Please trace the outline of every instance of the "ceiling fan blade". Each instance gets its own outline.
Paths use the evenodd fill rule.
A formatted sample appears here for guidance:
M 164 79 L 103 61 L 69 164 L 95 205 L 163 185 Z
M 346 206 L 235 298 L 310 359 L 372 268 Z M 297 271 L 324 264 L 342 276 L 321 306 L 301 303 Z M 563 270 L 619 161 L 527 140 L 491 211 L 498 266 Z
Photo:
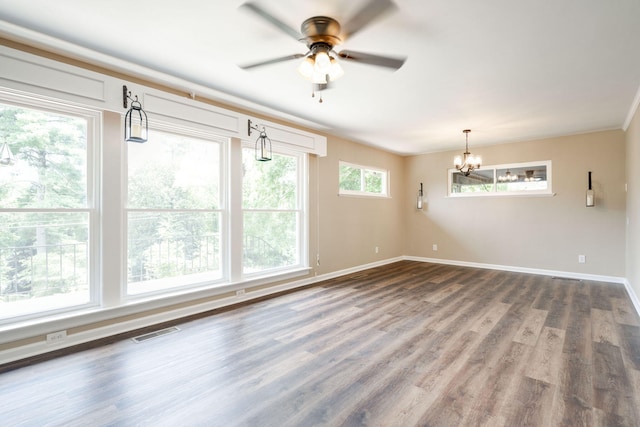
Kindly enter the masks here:
M 290 60 L 302 58 L 307 55 L 301 54 L 292 54 L 294 55 L 289 55 L 282 57 L 275 58 L 268 60 L 258 62 L 245 65 L 241 65 L 240 68 L 245 69 L 250 69 L 263 66 L 281 62 L 289 61 Z
M 383 56 L 359 52 L 343 50 L 337 54 L 343 59 L 354 61 L 366 64 L 391 68 L 396 70 L 402 67 L 407 58 L 402 58 Z
M 365 27 L 377 18 L 386 12 L 389 12 L 397 7 L 391 0 L 371 0 L 356 12 L 353 16 L 347 23 L 343 25 L 343 32 L 349 37 Z
M 251 11 L 262 18 L 267 21 L 280 30 L 286 34 L 292 37 L 298 41 L 302 38 L 302 35 L 296 30 L 292 28 L 279 19 L 274 16 L 256 4 L 251 2 L 246 2 L 240 6 Z

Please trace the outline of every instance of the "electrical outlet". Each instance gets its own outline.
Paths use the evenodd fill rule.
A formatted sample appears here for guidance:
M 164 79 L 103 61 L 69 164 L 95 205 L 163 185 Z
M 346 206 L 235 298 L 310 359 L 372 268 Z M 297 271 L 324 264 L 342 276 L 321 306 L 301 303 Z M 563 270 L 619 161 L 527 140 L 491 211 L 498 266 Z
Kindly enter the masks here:
M 51 344 L 59 342 L 65 339 L 67 335 L 66 329 L 61 331 L 54 332 L 46 335 L 46 343 Z
M 582 264 L 586 263 L 586 256 L 584 255 L 578 255 L 578 262 Z
M 432 250 L 434 251 L 438 251 L 438 246 L 437 244 L 433 244 L 432 246 Z
M 379 248 L 377 245 L 375 248 L 375 252 L 376 254 L 379 253 Z

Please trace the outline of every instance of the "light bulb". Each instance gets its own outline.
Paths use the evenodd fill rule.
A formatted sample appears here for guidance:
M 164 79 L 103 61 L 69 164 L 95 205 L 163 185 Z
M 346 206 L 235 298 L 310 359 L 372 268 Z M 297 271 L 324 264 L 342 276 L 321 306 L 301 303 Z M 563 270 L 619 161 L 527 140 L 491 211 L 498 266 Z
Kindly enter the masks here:
M 341 66 L 338 62 L 338 61 L 331 57 L 330 62 L 329 80 L 334 81 L 340 78 L 344 73 L 344 72 Z
M 329 56 L 326 52 L 322 51 L 315 54 L 315 67 L 316 71 L 325 75 L 329 73 L 331 68 L 331 64 Z
M 461 167 L 462 165 L 462 160 L 461 156 L 456 156 L 454 159 L 454 165 L 457 167 Z
M 312 57 L 306 57 L 300 64 L 298 68 L 298 72 L 305 78 L 309 80 L 311 80 L 312 77 L 314 72 L 314 61 Z

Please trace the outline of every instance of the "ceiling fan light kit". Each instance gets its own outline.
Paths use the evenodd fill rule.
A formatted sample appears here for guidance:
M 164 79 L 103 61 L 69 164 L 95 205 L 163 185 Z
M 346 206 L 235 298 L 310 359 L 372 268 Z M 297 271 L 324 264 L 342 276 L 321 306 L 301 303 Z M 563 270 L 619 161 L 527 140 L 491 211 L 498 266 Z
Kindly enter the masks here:
M 294 54 L 242 66 L 243 70 L 296 59 L 303 58 L 298 68 L 298 72 L 306 79 L 312 82 L 314 90 L 312 97 L 318 91 L 326 89 L 330 83 L 335 81 L 343 75 L 344 71 L 337 58 L 397 70 L 404 64 L 405 58 L 396 58 L 352 51 L 335 52 L 334 47 L 343 43 L 347 37 L 360 30 L 384 13 L 395 7 L 394 3 L 389 0 L 369 0 L 354 16 L 345 26 L 345 32 L 337 20 L 326 16 L 316 16 L 306 19 L 302 24 L 298 32 L 253 2 L 243 3 L 243 7 L 265 20 L 286 34 L 307 45 L 309 51 L 305 54 Z
M 342 67 L 334 57 L 329 54 L 331 51 L 331 46 L 321 42 L 319 42 L 312 45 L 310 49 L 311 54 L 305 57 L 298 68 L 299 73 L 306 79 L 315 84 L 325 85 L 338 79 L 344 74 Z

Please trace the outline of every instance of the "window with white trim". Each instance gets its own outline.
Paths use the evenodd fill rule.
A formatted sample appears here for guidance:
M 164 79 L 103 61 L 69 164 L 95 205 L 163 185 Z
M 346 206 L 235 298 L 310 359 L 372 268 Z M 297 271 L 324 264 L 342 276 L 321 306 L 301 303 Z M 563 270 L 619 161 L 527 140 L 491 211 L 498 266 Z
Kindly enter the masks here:
M 47 332 L 50 322 L 79 325 L 101 318 L 107 312 L 114 316 L 181 303 L 205 295 L 223 295 L 243 282 L 255 285 L 306 274 L 308 267 L 308 154 L 326 155 L 326 137 L 274 124 L 274 161 L 256 165 L 252 143 L 246 142 L 251 154 L 241 154 L 244 115 L 147 88 L 140 92 L 153 119 L 146 144 L 125 143 L 122 138 L 122 126 L 116 124 L 125 112 L 117 97 L 106 96 L 106 89 L 120 89 L 122 81 L 37 57 L 34 61 L 18 58 L 16 64 L 28 80 L 5 80 L 0 89 L 0 148 L 5 142 L 15 158 L 15 165 L 3 165 L 0 155 L 0 326 L 17 330 L 17 336 L 31 337 Z
M 255 154 L 253 146 L 244 146 L 242 152 L 242 192 L 243 246 L 242 274 L 246 276 L 265 272 L 304 266 L 304 258 L 306 239 L 306 220 L 304 196 L 304 178 L 306 174 L 306 155 L 298 152 L 286 151 L 274 152 L 271 161 L 261 162 L 255 160 Z
M 96 187 L 94 174 L 99 136 L 100 116 L 98 112 L 32 98 L 8 95 L 0 97 L 0 145 L 5 144 L 12 154 L 14 162 L 5 161 L 0 167 L 0 321 L 20 319 L 77 308 L 96 302 L 97 296 L 95 275 L 97 234 Z
M 552 195 L 552 161 L 540 161 L 532 162 L 487 166 L 474 170 L 467 176 L 453 168 L 448 171 L 449 179 L 449 197 L 501 196 L 538 195 Z
M 152 128 L 147 142 L 142 144 L 127 143 L 127 167 L 128 171 L 127 190 L 127 294 L 133 295 L 213 282 L 223 278 L 222 251 L 223 234 L 222 209 L 225 194 L 222 184 L 224 139 L 210 135 L 205 137 L 181 130 L 180 134 Z
M 344 195 L 388 197 L 388 172 L 387 170 L 340 161 L 339 164 L 339 194 Z

